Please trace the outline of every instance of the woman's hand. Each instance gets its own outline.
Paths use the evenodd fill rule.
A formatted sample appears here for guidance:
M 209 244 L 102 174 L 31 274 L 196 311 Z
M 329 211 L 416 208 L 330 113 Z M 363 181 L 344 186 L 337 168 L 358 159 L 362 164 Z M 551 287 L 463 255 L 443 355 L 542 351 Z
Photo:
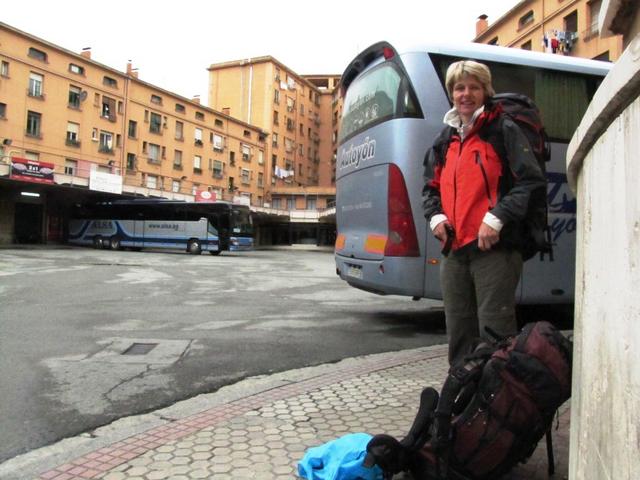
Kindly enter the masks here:
M 443 221 L 437 225 L 433 231 L 434 236 L 439 240 L 442 242 L 446 242 L 448 238 L 447 225 L 450 229 L 451 227 L 448 221 Z
M 483 222 L 479 228 L 478 237 L 478 245 L 479 249 L 483 251 L 487 251 L 491 249 L 499 240 L 499 232 L 494 229 Z

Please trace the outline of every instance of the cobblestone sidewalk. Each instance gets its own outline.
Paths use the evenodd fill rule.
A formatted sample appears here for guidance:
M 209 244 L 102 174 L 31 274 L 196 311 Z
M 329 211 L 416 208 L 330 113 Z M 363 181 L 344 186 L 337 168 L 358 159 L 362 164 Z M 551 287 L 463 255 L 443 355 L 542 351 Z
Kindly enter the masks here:
M 164 423 L 84 454 L 39 471 L 35 476 L 15 477 L 54 480 L 91 479 L 116 480 L 259 479 L 296 479 L 297 464 L 308 447 L 316 446 L 350 432 L 385 433 L 400 437 L 406 433 L 416 413 L 420 391 L 426 386 L 440 387 L 447 373 L 446 348 L 439 346 L 354 359 L 322 368 L 315 376 L 313 368 L 303 380 L 284 383 L 200 411 L 181 418 L 166 418 Z M 567 477 L 569 408 L 565 406 L 559 415 L 558 428 L 554 435 L 557 479 Z M 547 478 L 546 448 L 542 441 L 530 461 L 512 472 L 507 478 L 533 480 Z

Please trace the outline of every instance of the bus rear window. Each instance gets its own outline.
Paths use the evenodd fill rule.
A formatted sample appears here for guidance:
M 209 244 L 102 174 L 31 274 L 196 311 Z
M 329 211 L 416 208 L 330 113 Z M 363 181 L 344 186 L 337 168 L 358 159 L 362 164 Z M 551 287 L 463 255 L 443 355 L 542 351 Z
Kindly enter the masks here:
M 407 78 L 394 63 L 386 62 L 364 74 L 350 85 L 345 95 L 339 139 L 340 143 L 352 136 L 374 125 L 394 118 L 405 117 L 420 117 L 420 111 L 415 96 Z
M 569 142 L 601 81 L 601 77 L 521 65 L 517 65 L 480 60 L 490 68 L 492 75 L 494 89 L 498 93 L 510 92 L 524 94 L 530 97 L 540 109 L 545 129 L 551 140 L 565 143 Z M 444 89 L 444 82 L 448 66 L 455 61 L 463 59 L 449 56 L 432 55 L 432 59 L 439 73 Z

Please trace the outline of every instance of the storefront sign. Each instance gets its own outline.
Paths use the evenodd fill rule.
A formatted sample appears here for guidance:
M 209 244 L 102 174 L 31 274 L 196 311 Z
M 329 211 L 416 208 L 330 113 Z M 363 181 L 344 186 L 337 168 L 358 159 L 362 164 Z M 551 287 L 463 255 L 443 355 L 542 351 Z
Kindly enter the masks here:
M 109 173 L 93 170 L 90 172 L 89 185 L 90 190 L 112 193 L 117 194 L 122 194 L 123 180 L 122 176 Z
M 195 201 L 198 202 L 215 202 L 216 200 L 216 193 L 207 191 L 198 190 L 197 192 L 196 190 Z
M 10 178 L 12 179 L 38 183 L 45 183 L 54 184 L 54 164 L 50 163 L 36 161 L 18 157 L 11 157 L 11 169 Z

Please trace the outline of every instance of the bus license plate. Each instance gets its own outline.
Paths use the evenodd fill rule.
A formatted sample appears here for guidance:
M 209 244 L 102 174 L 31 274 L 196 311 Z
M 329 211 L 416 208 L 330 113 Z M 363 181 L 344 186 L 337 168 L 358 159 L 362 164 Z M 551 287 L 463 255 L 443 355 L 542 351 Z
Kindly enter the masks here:
M 362 271 L 362 267 L 358 266 L 352 266 L 349 266 L 347 272 L 347 276 L 352 277 L 359 279 L 362 279 L 363 277 Z

